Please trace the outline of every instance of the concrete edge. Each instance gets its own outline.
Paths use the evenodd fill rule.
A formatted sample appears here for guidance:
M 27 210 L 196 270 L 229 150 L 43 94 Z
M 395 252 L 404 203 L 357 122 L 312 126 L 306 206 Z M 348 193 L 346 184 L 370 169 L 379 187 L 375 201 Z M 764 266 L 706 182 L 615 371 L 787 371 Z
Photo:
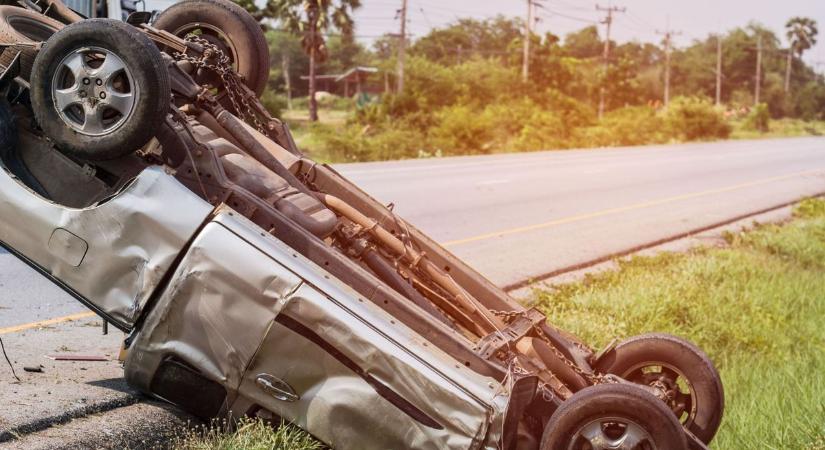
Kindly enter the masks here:
M 693 229 L 616 252 L 594 259 L 521 280 L 502 287 L 505 292 L 515 294 L 521 291 L 568 273 L 582 271 L 624 257 L 680 240 L 690 238 L 702 233 L 715 230 L 766 214 L 790 207 L 810 198 L 825 198 L 825 191 L 819 193 L 799 199 L 744 214 L 708 225 Z

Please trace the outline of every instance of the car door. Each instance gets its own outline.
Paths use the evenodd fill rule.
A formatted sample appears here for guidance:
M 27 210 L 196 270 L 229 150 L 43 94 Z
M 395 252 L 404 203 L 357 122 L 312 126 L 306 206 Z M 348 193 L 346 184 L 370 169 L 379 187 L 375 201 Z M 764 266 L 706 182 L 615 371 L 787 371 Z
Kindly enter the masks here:
M 6 170 L 0 170 L 0 243 L 23 260 L 124 332 L 132 328 L 152 295 L 189 241 L 213 211 L 212 206 L 194 194 L 159 167 L 152 167 L 144 170 L 110 198 L 87 208 L 70 208 L 41 197 Z

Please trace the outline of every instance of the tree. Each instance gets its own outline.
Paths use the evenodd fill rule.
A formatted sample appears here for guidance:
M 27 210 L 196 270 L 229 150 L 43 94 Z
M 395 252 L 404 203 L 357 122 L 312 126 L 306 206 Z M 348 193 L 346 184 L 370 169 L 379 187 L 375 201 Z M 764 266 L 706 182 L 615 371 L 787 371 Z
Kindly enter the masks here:
M 804 51 L 810 49 L 816 42 L 816 36 L 818 33 L 817 22 L 813 19 L 801 17 L 792 17 L 786 24 L 786 35 L 790 44 L 787 54 L 787 59 L 785 79 L 785 92 L 790 91 L 790 79 L 791 75 L 793 54 L 796 53 L 800 59 Z
M 360 7 L 360 0 L 269 0 L 264 10 L 282 21 L 286 29 L 302 37 L 302 45 L 309 58 L 309 112 L 311 121 L 318 121 L 317 102 L 315 96 L 317 63 L 325 58 L 326 50 L 324 35 L 333 30 L 339 31 L 346 40 L 353 40 L 354 23 L 352 17 L 352 11 Z
M 603 54 L 604 43 L 600 39 L 597 27 L 593 25 L 584 28 L 578 31 L 569 33 L 565 36 L 564 43 L 564 48 L 567 54 L 570 56 L 582 59 L 598 57 Z M 611 48 L 615 48 L 615 43 L 611 41 Z

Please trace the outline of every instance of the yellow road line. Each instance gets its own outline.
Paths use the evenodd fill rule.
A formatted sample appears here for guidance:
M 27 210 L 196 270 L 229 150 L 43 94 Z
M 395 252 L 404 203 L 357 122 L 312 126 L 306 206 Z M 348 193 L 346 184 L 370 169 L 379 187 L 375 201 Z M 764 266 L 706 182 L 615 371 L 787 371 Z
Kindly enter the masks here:
M 672 203 L 678 201 L 733 191 L 812 174 L 821 173 L 824 169 L 817 169 L 785 175 L 767 178 L 716 189 L 680 195 L 646 202 L 563 218 L 543 223 L 509 229 L 448 242 L 441 244 L 445 246 L 454 246 L 499 237 L 527 232 L 604 216 Z M 94 317 L 96 313 L 90 312 L 85 312 L 72 315 L 4 328 L 0 328 L 0 335 L 18 332 L 50 325 L 87 318 Z
M 824 169 L 817 169 L 785 175 L 767 178 L 716 189 L 686 194 L 615 208 L 563 218 L 547 222 L 488 233 L 467 238 L 442 243 L 443 246 L 448 247 L 500 237 L 528 232 L 565 224 L 626 212 L 667 204 L 679 201 L 691 199 L 738 190 L 750 187 L 762 185 L 812 174 L 821 173 Z
M 8 334 L 56 324 L 66 322 L 88 318 L 96 316 L 96 314 L 92 312 L 85 312 L 67 316 L 50 319 L 42 321 L 18 325 L 5 328 L 0 328 L 0 335 Z

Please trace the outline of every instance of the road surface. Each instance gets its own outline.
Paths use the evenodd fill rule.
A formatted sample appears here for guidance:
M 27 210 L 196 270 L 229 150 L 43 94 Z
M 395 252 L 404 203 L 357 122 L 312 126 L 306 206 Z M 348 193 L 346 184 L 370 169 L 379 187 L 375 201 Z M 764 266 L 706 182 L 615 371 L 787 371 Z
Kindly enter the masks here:
M 335 168 L 382 201 L 396 203 L 396 211 L 503 287 L 619 252 L 825 191 L 825 138 L 801 138 L 778 140 L 740 141 L 615 149 L 551 152 L 340 165 Z M 0 254 L 0 332 L 5 327 L 72 314 L 84 308 L 7 254 Z

